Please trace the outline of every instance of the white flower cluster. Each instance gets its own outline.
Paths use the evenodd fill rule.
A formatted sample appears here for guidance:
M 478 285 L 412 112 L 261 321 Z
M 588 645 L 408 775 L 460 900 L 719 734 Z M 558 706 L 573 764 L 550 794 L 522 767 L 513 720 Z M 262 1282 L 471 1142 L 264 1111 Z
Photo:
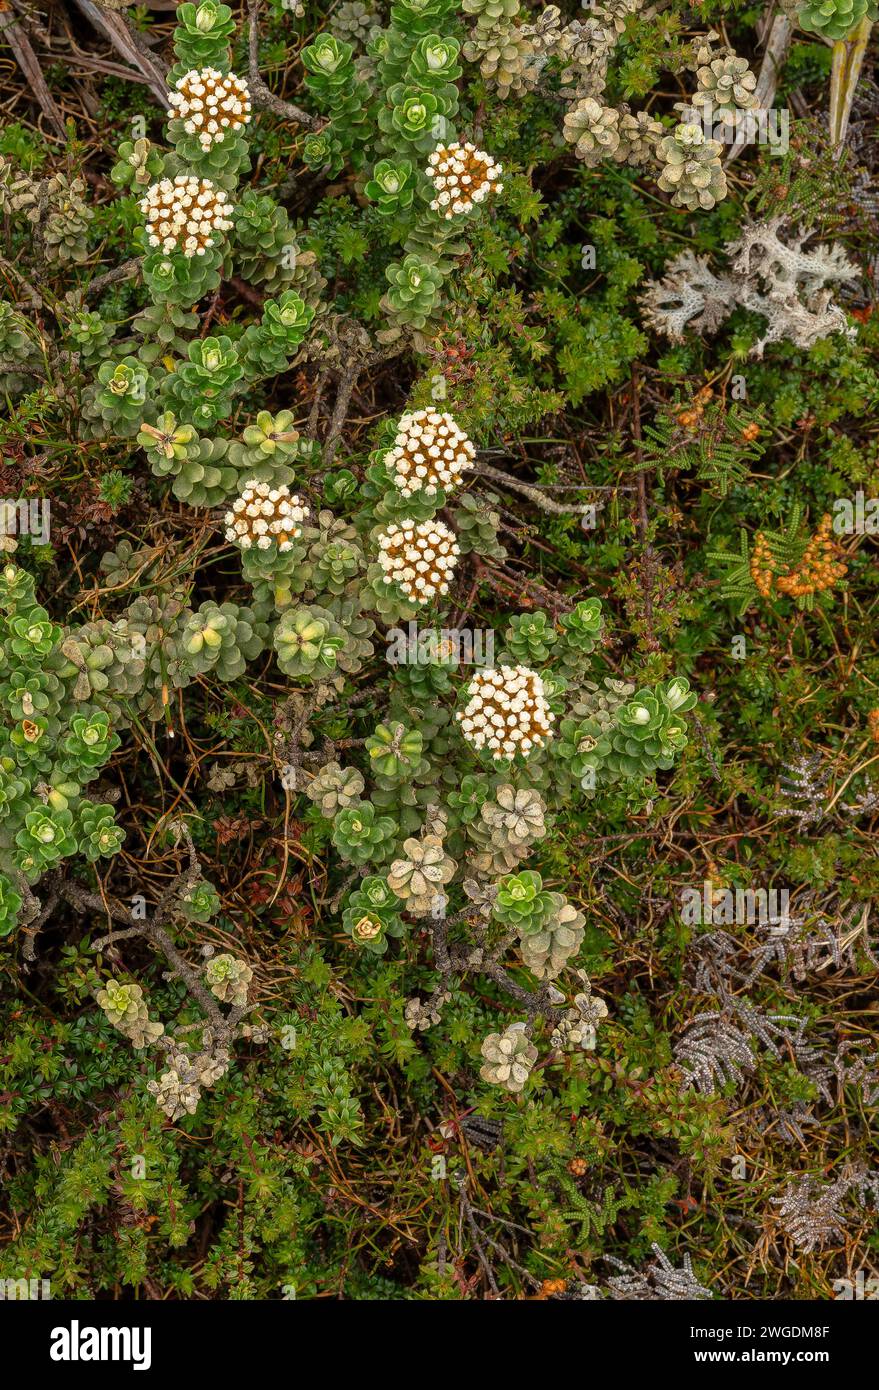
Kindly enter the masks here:
M 503 184 L 497 181 L 503 169 L 490 155 L 477 149 L 471 142 L 461 143 L 456 142 L 447 146 L 440 146 L 431 154 L 426 172 L 436 191 L 436 196 L 430 204 L 431 209 L 442 213 L 447 220 L 455 216 L 470 212 L 476 204 L 483 202 L 492 192 L 502 192 Z
M 226 539 L 244 550 L 255 548 L 265 550 L 276 544 L 280 553 L 291 550 L 294 541 L 302 535 L 302 525 L 307 513 L 298 495 L 291 494 L 287 485 L 272 488 L 266 483 L 253 479 L 245 483 L 239 496 L 225 515 Z
M 182 119 L 187 134 L 196 135 L 204 151 L 223 140 L 227 132 L 242 129 L 251 120 L 251 102 L 246 82 L 232 73 L 223 75 L 211 66 L 200 70 L 190 70 L 177 81 L 169 99 L 171 108 L 168 112 L 169 117 Z
M 426 603 L 435 596 L 446 594 L 459 554 L 459 548 L 452 531 L 440 521 L 432 520 L 419 523 L 404 519 L 398 524 L 391 524 L 379 536 L 379 562 L 385 583 L 398 585 L 412 601 Z
M 429 495 L 435 494 L 440 487 L 449 491 L 459 483 L 461 472 L 472 467 L 475 454 L 474 446 L 449 413 L 430 410 L 419 410 L 402 416 L 394 446 L 385 456 L 385 464 L 400 492 L 407 498 L 420 490 Z
M 139 205 L 146 219 L 149 244 L 168 253 L 179 251 L 188 258 L 204 254 L 215 233 L 229 230 L 233 224 L 228 214 L 232 210 L 227 193 L 207 179 L 181 174 L 171 179 L 166 177 L 150 187 Z
M 467 689 L 468 701 L 463 711 L 456 712 L 465 739 L 480 751 L 487 747 L 494 758 L 500 760 L 510 759 L 517 753 L 528 754 L 533 748 L 542 746 L 551 735 L 551 725 L 555 718 L 547 703 L 541 678 L 533 671 L 520 665 L 513 667 L 505 666 L 482 670 L 475 674 Z

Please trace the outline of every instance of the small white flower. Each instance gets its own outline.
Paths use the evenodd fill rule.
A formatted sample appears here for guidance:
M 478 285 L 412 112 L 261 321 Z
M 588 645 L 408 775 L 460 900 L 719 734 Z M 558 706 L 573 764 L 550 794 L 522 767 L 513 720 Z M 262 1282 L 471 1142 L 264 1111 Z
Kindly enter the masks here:
M 401 588 L 407 597 L 418 603 L 426 603 L 432 598 L 446 593 L 459 555 L 459 548 L 451 531 L 442 522 L 429 522 L 415 523 L 406 519 L 398 524 L 390 524 L 378 537 L 378 561 L 383 571 L 384 582 Z
M 484 201 L 488 194 L 501 191 L 503 186 L 497 179 L 503 168 L 489 155 L 469 142 L 438 147 L 429 157 L 426 175 L 433 182 L 437 196 L 429 205 L 435 211 L 442 211 L 446 220 L 472 211 L 474 206 Z
M 191 70 L 178 79 L 170 96 L 169 117 L 183 119 L 186 133 L 197 134 L 202 148 L 206 150 L 223 140 L 227 130 L 240 130 L 251 120 L 251 102 L 246 82 L 232 73 L 222 75 L 215 68 L 209 67 L 201 70 Z
M 226 539 L 246 551 L 255 544 L 258 549 L 265 550 L 276 544 L 279 552 L 292 550 L 293 542 L 302 535 L 302 524 L 306 517 L 307 511 L 299 496 L 291 493 L 286 485 L 270 490 L 267 484 L 252 479 L 245 484 L 239 497 L 225 516 Z
M 204 254 L 215 233 L 229 230 L 232 226 L 231 207 L 227 193 L 214 185 L 212 181 L 178 174 L 173 180 L 166 178 L 149 187 L 139 206 L 145 217 L 148 243 L 168 253 L 180 251 L 187 257 Z
M 462 472 L 473 467 L 475 447 L 450 414 L 427 410 L 419 410 L 404 416 L 400 420 L 394 445 L 385 456 L 385 464 L 395 485 L 405 498 L 419 492 L 432 496 L 440 489 L 449 492 L 460 484 Z
M 476 673 L 467 688 L 467 702 L 463 710 L 455 713 L 464 737 L 478 752 L 486 748 L 497 761 L 511 759 L 518 751 L 526 755 L 533 748 L 542 746 L 552 735 L 551 725 L 555 718 L 547 703 L 541 678 L 528 668 L 518 665 L 482 670 Z

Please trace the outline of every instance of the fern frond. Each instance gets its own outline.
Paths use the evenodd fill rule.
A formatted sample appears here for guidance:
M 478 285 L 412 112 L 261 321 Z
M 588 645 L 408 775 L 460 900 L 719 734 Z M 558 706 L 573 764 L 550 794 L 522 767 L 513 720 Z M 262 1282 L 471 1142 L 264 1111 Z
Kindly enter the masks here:
M 749 475 L 751 463 L 761 456 L 765 448 L 759 439 L 759 431 L 764 422 L 763 410 L 748 410 L 736 403 L 728 405 L 725 400 L 706 400 L 700 391 L 687 402 L 676 401 L 659 412 L 653 422 L 645 426 L 643 433 L 641 467 L 648 467 L 662 475 L 671 468 L 685 471 L 694 470 L 698 479 L 716 490 L 722 498 L 727 496 L 732 487 L 745 481 Z

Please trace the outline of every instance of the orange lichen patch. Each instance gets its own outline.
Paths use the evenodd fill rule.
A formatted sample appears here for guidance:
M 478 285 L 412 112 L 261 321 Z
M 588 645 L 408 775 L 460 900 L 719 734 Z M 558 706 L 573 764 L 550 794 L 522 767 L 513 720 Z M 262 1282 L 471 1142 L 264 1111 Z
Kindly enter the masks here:
M 531 1301 L 543 1301 L 557 1295 L 562 1294 L 566 1291 L 567 1285 L 567 1281 L 563 1279 L 545 1279 L 541 1284 L 538 1293 L 533 1295 Z

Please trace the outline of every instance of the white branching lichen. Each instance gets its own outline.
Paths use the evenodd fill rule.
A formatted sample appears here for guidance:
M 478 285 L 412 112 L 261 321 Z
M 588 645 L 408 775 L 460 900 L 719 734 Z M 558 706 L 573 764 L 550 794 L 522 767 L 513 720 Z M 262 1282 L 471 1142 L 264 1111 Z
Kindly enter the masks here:
M 811 347 L 815 342 L 837 332 L 853 339 L 856 330 L 848 326 L 844 310 L 832 300 L 832 287 L 854 281 L 859 273 L 839 245 L 805 247 L 813 234 L 808 229 L 786 232 L 782 240 L 783 217 L 744 226 L 740 236 L 725 247 L 731 265 L 727 273 L 714 274 L 706 259 L 686 250 L 670 262 L 661 281 L 650 281 L 640 299 L 643 316 L 650 326 L 674 341 L 682 341 L 685 332 L 713 334 L 736 308 L 745 308 L 766 318 L 766 330 L 750 352 L 760 358 L 769 343 L 788 341 L 801 348 Z

